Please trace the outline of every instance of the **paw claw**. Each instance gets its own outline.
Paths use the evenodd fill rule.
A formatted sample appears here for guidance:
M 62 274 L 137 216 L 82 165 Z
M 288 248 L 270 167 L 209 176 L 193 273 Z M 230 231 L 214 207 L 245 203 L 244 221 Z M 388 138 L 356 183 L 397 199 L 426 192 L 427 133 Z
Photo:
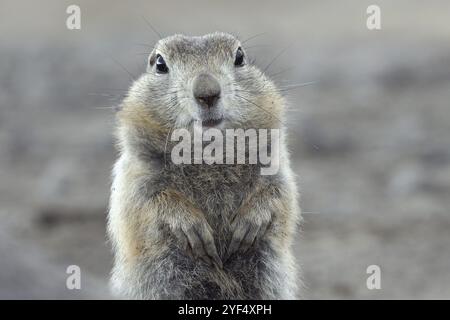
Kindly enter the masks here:
M 237 252 L 246 252 L 260 239 L 261 239 L 267 230 L 268 222 L 255 223 L 249 219 L 241 219 L 237 218 L 232 224 L 233 232 L 232 238 L 225 256 L 227 261 L 231 256 Z
M 212 231 L 205 221 L 203 222 L 201 221 L 188 228 L 184 228 L 181 232 L 182 232 L 192 252 L 193 256 L 202 260 L 208 265 L 212 267 L 215 265 L 222 268 L 222 262 L 217 252 L 217 251 L 212 233 Z

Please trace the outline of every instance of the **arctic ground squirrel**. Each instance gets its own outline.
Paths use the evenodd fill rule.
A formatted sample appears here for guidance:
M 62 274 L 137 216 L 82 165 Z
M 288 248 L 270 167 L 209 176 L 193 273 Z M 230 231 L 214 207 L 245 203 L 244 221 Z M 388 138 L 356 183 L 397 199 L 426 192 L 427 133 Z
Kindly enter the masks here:
M 296 299 L 298 292 L 299 278 L 291 246 L 300 218 L 297 189 L 286 145 L 286 131 L 284 125 L 285 100 L 273 82 L 248 59 L 245 49 L 237 38 L 225 33 L 214 33 L 196 37 L 176 35 L 159 40 L 149 55 L 147 69 L 132 85 L 117 114 L 117 143 L 119 157 L 114 167 L 108 221 L 108 231 L 114 254 L 114 263 L 111 280 L 112 289 L 118 297 L 133 299 Z M 173 130 L 183 128 L 189 131 L 213 129 L 223 132 L 229 129 L 279 129 L 278 169 L 275 174 L 261 175 L 262 163 L 174 163 L 171 151 L 176 143 L 172 139 Z M 250 151 L 246 149 L 244 158 L 248 160 Z M 250 141 L 246 136 L 244 147 L 248 147 Z

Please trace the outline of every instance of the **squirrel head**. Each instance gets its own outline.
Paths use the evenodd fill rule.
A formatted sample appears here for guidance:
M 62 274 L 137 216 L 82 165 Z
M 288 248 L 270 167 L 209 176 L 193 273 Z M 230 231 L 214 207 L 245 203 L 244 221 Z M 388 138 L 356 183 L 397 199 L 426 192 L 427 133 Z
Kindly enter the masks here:
M 280 128 L 283 115 L 284 100 L 274 84 L 248 58 L 245 49 L 237 38 L 229 34 L 219 32 L 200 36 L 173 35 L 158 41 L 149 56 L 146 71 L 134 82 L 122 104 L 118 115 L 121 126 L 132 130 L 134 134 L 146 135 L 153 138 L 155 146 L 165 143 L 168 132 L 176 128 L 191 128 L 199 123 L 203 127 L 212 127 L 220 129 L 235 128 Z

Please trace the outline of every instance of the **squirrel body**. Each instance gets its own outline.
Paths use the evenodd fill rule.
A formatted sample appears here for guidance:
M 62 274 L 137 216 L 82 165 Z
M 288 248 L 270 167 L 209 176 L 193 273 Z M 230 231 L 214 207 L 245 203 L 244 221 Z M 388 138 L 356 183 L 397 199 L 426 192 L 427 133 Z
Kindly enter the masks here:
M 117 137 L 120 156 L 114 167 L 108 222 L 108 232 L 114 251 L 114 264 L 111 281 L 113 290 L 119 297 L 137 299 L 293 299 L 297 297 L 298 283 L 296 264 L 290 248 L 300 218 L 297 190 L 285 143 L 284 127 L 282 123 L 285 102 L 273 83 L 259 70 L 240 57 L 244 53 L 240 43 L 235 37 L 221 32 L 199 37 L 173 36 L 160 40 L 150 55 L 148 69 L 132 86 L 117 115 Z M 176 164 L 171 161 L 170 152 L 173 144 L 169 137 L 174 128 L 186 128 L 193 131 L 197 122 L 222 130 L 226 128 L 278 128 L 282 133 L 279 151 L 280 168 L 275 175 L 260 175 L 261 164 Z

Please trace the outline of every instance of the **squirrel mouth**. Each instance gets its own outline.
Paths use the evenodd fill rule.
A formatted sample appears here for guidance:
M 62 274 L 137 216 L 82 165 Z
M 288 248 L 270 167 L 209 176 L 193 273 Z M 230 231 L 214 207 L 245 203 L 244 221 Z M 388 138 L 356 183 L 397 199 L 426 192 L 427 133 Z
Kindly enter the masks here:
M 220 118 L 216 119 L 211 119 L 203 120 L 202 122 L 202 126 L 207 127 L 213 127 L 218 125 L 223 122 L 223 118 Z

